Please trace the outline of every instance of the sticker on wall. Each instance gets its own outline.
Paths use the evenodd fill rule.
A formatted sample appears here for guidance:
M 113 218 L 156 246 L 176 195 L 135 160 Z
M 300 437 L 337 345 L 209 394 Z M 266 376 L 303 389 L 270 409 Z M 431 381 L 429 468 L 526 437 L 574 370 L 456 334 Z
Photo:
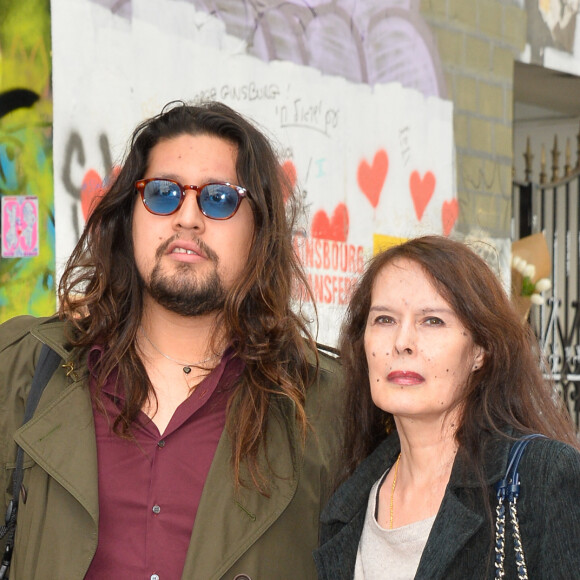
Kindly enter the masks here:
M 38 256 L 39 252 L 38 235 L 38 198 L 34 196 L 3 196 L 1 205 L 2 227 L 2 258 L 17 258 Z

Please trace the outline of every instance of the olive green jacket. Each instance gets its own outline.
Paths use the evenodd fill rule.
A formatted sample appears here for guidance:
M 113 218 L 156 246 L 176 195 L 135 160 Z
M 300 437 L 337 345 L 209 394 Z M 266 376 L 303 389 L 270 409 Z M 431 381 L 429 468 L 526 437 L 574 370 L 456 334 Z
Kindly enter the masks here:
M 57 369 L 46 388 L 33 418 L 23 427 L 24 406 L 42 344 L 46 343 L 61 355 L 65 363 L 74 360 L 63 338 L 63 323 L 57 320 L 19 317 L 0 325 L 0 483 L 5 507 L 12 495 L 12 478 L 15 456 L 14 439 L 25 451 L 23 493 L 20 499 L 14 555 L 10 575 L 10 580 L 83 579 L 97 548 L 99 511 L 97 458 L 92 406 L 86 380 L 86 364 Z M 255 580 L 316 579 L 316 573 L 312 553 L 318 544 L 319 514 L 330 494 L 340 437 L 337 419 L 342 401 L 342 375 L 338 361 L 321 353 L 321 366 L 318 380 L 308 391 L 306 407 L 311 426 L 304 451 L 296 434 L 289 432 L 280 416 L 284 406 L 276 405 L 279 413 L 272 412 L 269 418 L 267 450 L 260 459 L 262 466 L 270 465 L 278 477 L 274 478 L 269 499 L 252 489 L 242 488 L 236 496 L 230 466 L 231 442 L 223 432 L 202 495 L 187 555 L 182 578 L 201 580 L 238 578 Z M 298 459 L 293 466 L 291 446 L 296 450 Z M 294 414 L 286 410 L 292 424 Z

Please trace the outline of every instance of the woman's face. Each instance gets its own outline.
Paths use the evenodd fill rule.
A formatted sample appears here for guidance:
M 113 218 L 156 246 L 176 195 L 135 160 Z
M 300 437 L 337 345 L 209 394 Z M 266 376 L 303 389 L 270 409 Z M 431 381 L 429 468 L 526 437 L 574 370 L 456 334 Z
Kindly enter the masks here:
M 414 419 L 437 420 L 450 412 L 456 412 L 464 388 L 470 374 L 483 363 L 483 349 L 475 345 L 472 338 L 446 300 L 437 292 L 430 278 L 417 262 L 400 259 L 384 267 L 375 280 L 371 296 L 371 305 L 364 336 L 365 350 L 368 364 L 371 393 L 374 403 L 380 408 L 398 418 L 406 417 Z

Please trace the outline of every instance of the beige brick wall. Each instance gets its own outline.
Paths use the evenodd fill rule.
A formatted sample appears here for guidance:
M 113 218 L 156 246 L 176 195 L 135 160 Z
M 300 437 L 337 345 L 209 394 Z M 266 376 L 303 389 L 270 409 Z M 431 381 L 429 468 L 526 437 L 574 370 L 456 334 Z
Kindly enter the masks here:
M 448 94 L 454 105 L 454 127 L 457 162 L 457 182 L 460 213 L 456 228 L 459 233 L 468 234 L 473 230 L 484 231 L 493 237 L 510 238 L 512 169 L 513 163 L 512 128 L 513 118 L 513 77 L 514 61 L 524 48 L 526 36 L 526 12 L 515 0 L 421 0 L 421 13 L 430 26 L 441 58 Z

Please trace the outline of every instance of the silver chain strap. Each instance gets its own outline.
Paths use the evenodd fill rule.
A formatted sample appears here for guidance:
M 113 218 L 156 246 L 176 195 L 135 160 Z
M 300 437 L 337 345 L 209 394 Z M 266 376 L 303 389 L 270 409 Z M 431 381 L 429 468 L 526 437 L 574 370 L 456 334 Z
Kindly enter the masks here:
M 510 518 L 512 523 L 516 564 L 517 572 L 519 580 L 528 580 L 527 570 L 519 526 L 519 521 L 517 515 L 517 497 L 515 496 L 509 501 Z
M 505 509 L 504 498 L 500 496 L 496 510 L 496 535 L 495 552 L 496 556 L 495 561 L 495 579 L 503 579 L 505 575 L 504 565 L 505 555 Z M 512 522 L 516 567 L 518 576 L 518 580 L 528 580 L 527 570 L 517 514 L 517 497 L 513 496 L 509 501 L 508 507 L 510 514 L 510 521 Z
M 496 556 L 495 561 L 495 579 L 503 579 L 505 574 L 504 566 L 505 550 L 505 512 L 504 497 L 500 497 L 496 509 L 496 535 L 495 552 Z

